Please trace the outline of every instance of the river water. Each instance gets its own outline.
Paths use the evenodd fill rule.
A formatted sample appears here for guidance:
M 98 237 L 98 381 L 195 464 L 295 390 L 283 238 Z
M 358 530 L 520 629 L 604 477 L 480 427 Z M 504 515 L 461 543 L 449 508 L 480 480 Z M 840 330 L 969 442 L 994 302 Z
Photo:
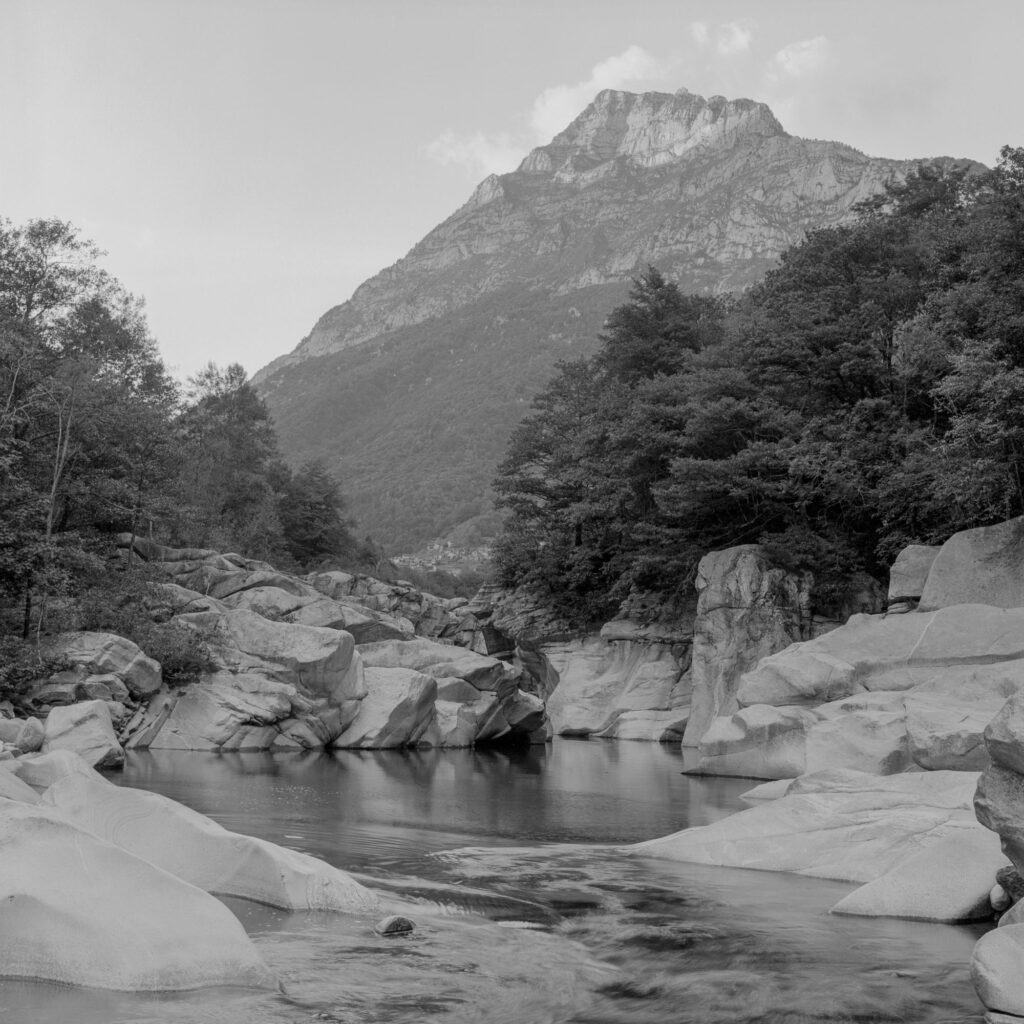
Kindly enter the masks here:
M 351 872 L 384 895 L 389 910 L 412 917 L 419 927 L 408 937 L 385 939 L 373 934 L 374 918 L 320 913 L 290 914 L 236 900 L 228 901 L 283 984 L 278 992 L 219 989 L 155 996 L 103 992 L 24 982 L 0 982 L 0 1020 L 7 1024 L 315 1024 L 419 1024 L 423 1021 L 507 1024 L 783 1024 L 891 1022 L 930 1024 L 983 1021 L 966 971 L 972 946 L 984 929 L 828 916 L 827 909 L 852 887 L 782 874 L 709 868 L 624 856 L 616 847 L 718 819 L 741 808 L 748 781 L 683 777 L 679 750 L 655 744 L 565 740 L 525 750 L 300 753 L 284 755 L 157 752 L 132 754 L 118 783 L 165 793 L 233 828 L 320 857 Z

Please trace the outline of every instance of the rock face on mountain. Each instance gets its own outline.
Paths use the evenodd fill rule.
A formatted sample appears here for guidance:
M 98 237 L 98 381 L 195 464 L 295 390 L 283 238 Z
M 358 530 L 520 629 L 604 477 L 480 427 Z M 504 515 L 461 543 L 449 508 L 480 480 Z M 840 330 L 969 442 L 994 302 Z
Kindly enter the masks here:
M 605 90 L 552 142 L 531 152 L 515 172 L 487 178 L 460 209 L 426 236 L 402 259 L 359 287 L 350 300 L 327 311 L 293 352 L 273 362 L 255 377 L 274 415 L 284 449 L 295 461 L 321 455 L 337 468 L 360 524 L 390 547 L 411 549 L 487 508 L 486 489 L 511 430 L 560 358 L 593 352 L 604 317 L 627 295 L 629 279 L 650 262 L 688 291 L 740 289 L 761 277 L 783 250 L 812 229 L 842 222 L 857 203 L 910 172 L 914 162 L 871 158 L 843 144 L 790 137 L 763 103 L 690 94 L 633 93 Z

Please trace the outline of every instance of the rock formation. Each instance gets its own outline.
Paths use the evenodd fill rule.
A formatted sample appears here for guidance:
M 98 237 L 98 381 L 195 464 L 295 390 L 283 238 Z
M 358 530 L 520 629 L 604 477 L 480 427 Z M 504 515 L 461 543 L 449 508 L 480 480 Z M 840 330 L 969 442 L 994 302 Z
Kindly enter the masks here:
M 515 172 L 488 177 L 458 211 L 424 237 L 404 258 L 360 286 L 349 300 L 327 311 L 293 352 L 274 361 L 255 377 L 274 415 L 285 451 L 296 463 L 317 454 L 338 466 L 358 521 L 392 549 L 412 550 L 451 527 L 453 514 L 464 520 L 487 510 L 486 490 L 509 434 L 559 359 L 592 352 L 605 316 L 626 298 L 630 277 L 652 263 L 687 291 L 740 289 L 758 280 L 784 250 L 812 230 L 848 219 L 855 204 L 907 175 L 916 162 L 871 158 L 843 144 L 790 137 L 764 104 L 721 97 L 605 90 L 553 141 L 532 151 Z
M 184 687 L 163 687 L 132 705 L 134 712 L 120 731 L 128 749 L 243 750 L 338 747 L 467 746 L 508 737 L 544 741 L 544 701 L 519 689 L 519 673 L 501 661 L 467 648 L 488 645 L 467 600 L 442 600 L 405 584 L 388 584 L 363 576 L 332 572 L 300 578 L 236 555 L 202 550 L 178 550 L 128 538 L 136 554 L 167 570 L 175 582 L 161 585 L 151 600 L 151 614 L 164 621 L 171 619 L 195 632 L 211 663 L 198 681 Z M 121 653 L 132 659 L 131 645 Z
M 829 767 L 843 767 L 887 774 L 913 768 L 979 771 L 988 764 L 982 733 L 1007 699 L 1024 688 L 1024 591 L 1018 593 L 1024 562 L 1024 519 L 956 534 L 938 550 L 914 545 L 898 557 L 890 585 L 890 612 L 885 615 L 856 615 L 837 630 L 764 658 L 740 679 L 736 692 L 737 712 L 714 720 L 701 740 L 699 772 L 767 778 L 790 778 Z
M 803 776 L 789 784 L 782 793 L 711 825 L 691 829 L 630 848 L 635 854 L 697 863 L 778 871 L 864 883 L 832 908 L 833 912 L 867 916 L 888 916 L 954 922 L 992 917 L 989 895 L 996 872 L 1007 863 L 994 836 L 979 825 L 972 810 L 978 773 L 942 771 L 902 774 L 886 777 L 839 768 Z
M 315 858 L 224 829 L 206 817 L 162 796 L 112 785 L 75 754 L 62 750 L 47 754 L 27 755 L 0 763 L 0 831 L 0 893 L 5 910 L 0 927 L 0 976 L 133 991 L 174 991 L 216 985 L 278 987 L 238 919 L 212 893 L 260 902 L 288 910 L 342 912 L 367 915 L 367 929 L 380 909 L 379 898 L 342 871 Z

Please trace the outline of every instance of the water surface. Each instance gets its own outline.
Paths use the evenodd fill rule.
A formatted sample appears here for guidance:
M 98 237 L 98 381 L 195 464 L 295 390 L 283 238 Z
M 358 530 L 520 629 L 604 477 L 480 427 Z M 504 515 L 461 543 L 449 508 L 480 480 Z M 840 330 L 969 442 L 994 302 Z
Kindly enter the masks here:
M 827 911 L 851 886 L 772 873 L 718 869 L 622 856 L 615 847 L 714 821 L 744 806 L 738 798 L 753 782 L 683 776 L 678 750 L 652 743 L 562 741 L 544 748 L 513 751 L 338 752 L 285 755 L 157 752 L 132 754 L 118 783 L 165 793 L 233 828 L 317 856 L 354 873 L 419 925 L 410 938 L 382 939 L 372 932 L 373 918 L 318 913 L 290 914 L 236 900 L 228 901 L 283 984 L 279 993 L 218 989 L 156 997 L 80 990 L 38 983 L 0 982 L 0 1020 L 13 1024 L 73 1021 L 85 1024 L 305 1024 L 309 1022 L 440 1022 L 662 1024 L 804 1024 L 808 1022 L 982 1022 L 982 1012 L 968 980 L 967 962 L 981 929 L 828 916 Z

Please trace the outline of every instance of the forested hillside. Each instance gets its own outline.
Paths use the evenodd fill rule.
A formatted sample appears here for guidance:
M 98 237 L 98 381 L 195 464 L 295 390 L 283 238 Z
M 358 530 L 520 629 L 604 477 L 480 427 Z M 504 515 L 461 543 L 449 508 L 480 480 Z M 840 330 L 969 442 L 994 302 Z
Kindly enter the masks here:
M 709 550 L 746 542 L 764 543 L 782 564 L 812 571 L 824 600 L 858 569 L 881 577 L 894 554 L 909 542 L 935 543 L 966 527 L 996 522 L 1024 512 L 1024 149 L 1005 148 L 997 168 L 982 175 L 928 167 L 861 206 L 856 223 L 814 231 L 749 293 L 733 298 L 689 297 L 652 267 L 635 281 L 628 303 L 613 311 L 595 356 L 564 363 L 514 435 L 494 486 L 511 517 L 497 549 L 503 581 L 531 585 L 580 622 L 606 617 L 633 588 L 671 597 L 690 588 L 698 558 Z
M 145 582 L 131 573 L 111 572 L 115 535 L 128 532 L 183 546 L 233 550 L 295 568 L 359 560 L 365 554 L 351 536 L 337 487 L 319 464 L 310 463 L 293 472 L 282 462 L 267 409 L 237 365 L 221 371 L 212 364 L 183 390 L 167 373 L 147 328 L 142 305 L 99 267 L 100 253 L 66 222 L 40 219 L 18 228 L 0 219 L 0 685 L 19 670 L 23 639 L 69 628 L 117 628 L 153 653 L 168 640 L 144 615 Z

